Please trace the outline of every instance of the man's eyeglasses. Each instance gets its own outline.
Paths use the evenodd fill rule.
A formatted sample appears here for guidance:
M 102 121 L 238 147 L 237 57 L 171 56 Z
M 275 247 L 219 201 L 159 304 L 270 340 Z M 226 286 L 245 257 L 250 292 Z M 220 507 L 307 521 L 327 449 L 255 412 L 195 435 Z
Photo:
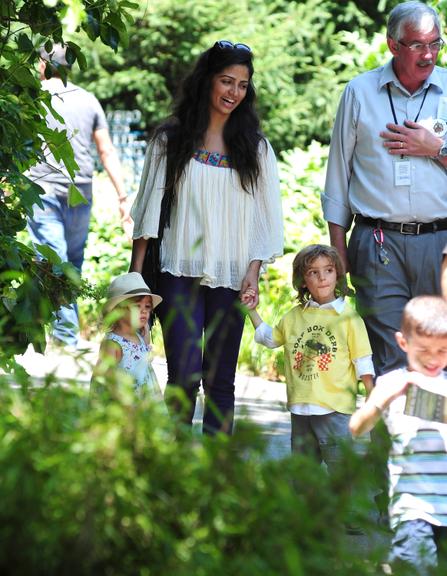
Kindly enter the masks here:
M 431 52 L 436 52 L 440 50 L 445 44 L 444 40 L 440 38 L 437 40 L 430 43 L 413 42 L 409 44 L 403 42 L 399 40 L 397 42 L 403 46 L 414 52 L 420 53 L 424 53 L 427 49 Z
M 215 43 L 214 47 L 216 48 L 216 47 L 220 49 L 235 49 L 244 50 L 250 52 L 251 52 L 251 48 L 247 45 L 242 43 L 238 43 L 234 44 L 232 42 L 225 40 L 220 40 Z

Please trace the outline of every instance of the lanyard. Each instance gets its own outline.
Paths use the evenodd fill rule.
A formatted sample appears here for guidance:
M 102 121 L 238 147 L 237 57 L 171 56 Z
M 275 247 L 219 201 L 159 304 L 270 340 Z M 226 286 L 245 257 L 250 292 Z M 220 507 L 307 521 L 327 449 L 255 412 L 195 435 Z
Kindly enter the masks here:
M 386 87 L 389 101 L 393 116 L 395 125 L 399 123 L 398 122 L 396 114 L 392 97 L 389 83 L 387 83 Z M 427 94 L 430 88 L 431 84 L 425 89 L 423 98 L 420 106 L 416 116 L 413 122 L 417 122 L 420 114 L 422 110 Z
M 390 83 L 387 83 L 386 87 L 389 101 L 393 116 L 395 125 L 396 124 L 398 124 L 397 116 L 395 110 L 393 101 L 390 88 Z M 429 86 L 425 89 L 423 98 L 420 106 L 416 116 L 413 122 L 417 122 L 425 101 L 428 92 L 430 88 L 431 84 L 429 84 Z M 401 159 L 405 158 L 403 157 L 405 156 L 401 155 Z

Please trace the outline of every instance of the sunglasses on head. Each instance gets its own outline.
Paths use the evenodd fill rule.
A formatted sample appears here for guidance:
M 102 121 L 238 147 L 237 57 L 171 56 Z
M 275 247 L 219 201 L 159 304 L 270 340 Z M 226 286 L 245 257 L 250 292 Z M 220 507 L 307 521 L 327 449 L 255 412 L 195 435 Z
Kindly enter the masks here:
M 220 40 L 215 43 L 214 47 L 216 48 L 216 47 L 220 49 L 236 49 L 243 50 L 247 51 L 251 53 L 251 48 L 247 45 L 242 43 L 238 43 L 234 44 L 232 42 L 225 40 Z

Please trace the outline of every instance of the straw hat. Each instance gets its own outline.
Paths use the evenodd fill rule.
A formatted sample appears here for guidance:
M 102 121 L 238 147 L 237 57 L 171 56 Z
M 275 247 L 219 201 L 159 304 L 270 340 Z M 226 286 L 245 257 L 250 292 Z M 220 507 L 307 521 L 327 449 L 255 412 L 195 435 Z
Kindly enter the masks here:
M 136 272 L 130 272 L 117 277 L 111 282 L 107 296 L 107 300 L 104 306 L 104 312 L 108 313 L 116 307 L 122 301 L 138 296 L 151 296 L 154 309 L 163 300 L 159 295 L 153 294 L 148 286 L 144 281 L 140 273 Z

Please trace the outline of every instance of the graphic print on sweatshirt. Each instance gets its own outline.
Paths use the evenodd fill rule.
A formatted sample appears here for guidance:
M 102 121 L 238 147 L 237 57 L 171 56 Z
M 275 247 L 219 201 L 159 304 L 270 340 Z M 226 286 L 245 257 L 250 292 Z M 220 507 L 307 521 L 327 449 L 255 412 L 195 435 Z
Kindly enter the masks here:
M 337 350 L 337 343 L 334 335 L 331 330 L 324 326 L 316 324 L 305 329 L 300 335 L 295 342 L 293 348 L 294 362 L 293 369 L 299 373 L 298 377 L 304 381 L 317 380 L 321 372 L 327 372 L 332 362 L 334 361 Z

